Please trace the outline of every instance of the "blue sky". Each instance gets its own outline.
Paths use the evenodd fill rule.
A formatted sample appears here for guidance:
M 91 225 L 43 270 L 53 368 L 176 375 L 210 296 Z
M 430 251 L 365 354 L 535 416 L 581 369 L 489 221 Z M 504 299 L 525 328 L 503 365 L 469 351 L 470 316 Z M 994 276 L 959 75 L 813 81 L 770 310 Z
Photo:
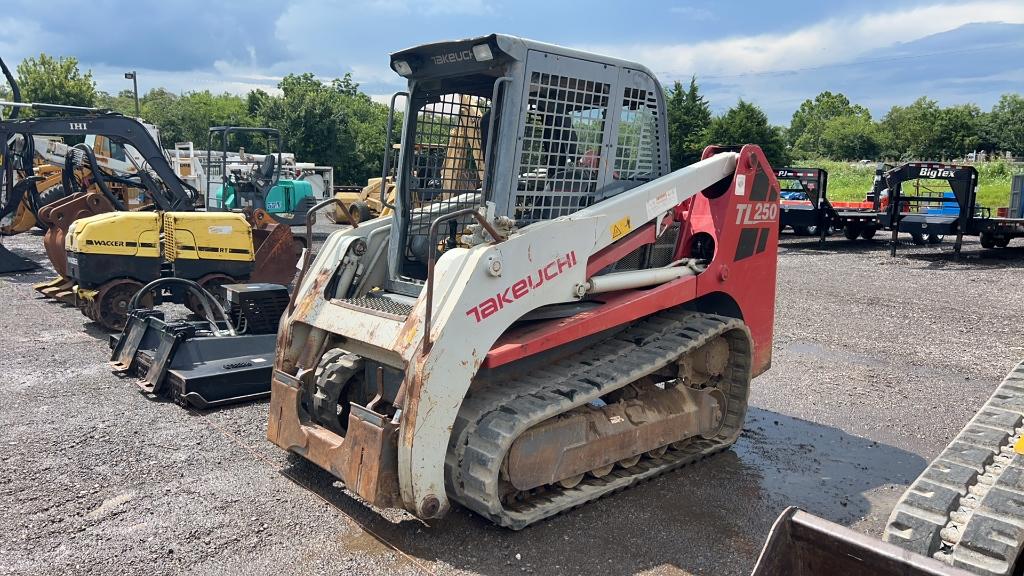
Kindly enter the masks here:
M 424 42 L 502 32 L 636 60 L 652 69 L 664 84 L 696 74 L 714 109 L 721 112 L 741 97 L 761 105 L 774 123 L 786 124 L 799 103 L 823 90 L 842 91 L 880 116 L 893 104 L 905 104 L 925 94 L 945 105 L 974 101 L 987 110 L 1003 92 L 1019 91 L 1024 82 L 1024 0 L 904 1 L 793 0 L 704 2 L 632 0 L 628 1 L 478 0 L 250 0 L 243 2 L 204 0 L 91 0 L 85 10 L 81 1 L 49 0 L 43 9 L 37 0 L 3 0 L 8 7 L 0 17 L 0 53 L 11 65 L 32 54 L 73 55 L 92 71 L 101 89 L 113 93 L 127 86 L 122 72 L 136 68 L 142 91 L 161 85 L 176 92 L 205 89 L 243 93 L 255 87 L 271 90 L 283 74 L 309 71 L 327 80 L 350 71 L 366 91 L 381 99 L 402 87 L 402 80 L 387 67 L 389 52 Z

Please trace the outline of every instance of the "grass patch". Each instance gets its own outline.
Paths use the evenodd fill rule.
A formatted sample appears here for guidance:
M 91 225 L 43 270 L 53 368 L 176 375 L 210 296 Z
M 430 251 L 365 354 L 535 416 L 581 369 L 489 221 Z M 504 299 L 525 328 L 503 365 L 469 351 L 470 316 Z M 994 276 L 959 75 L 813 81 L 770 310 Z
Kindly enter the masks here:
M 875 170 L 875 164 L 866 165 L 828 160 L 801 160 L 791 166 L 823 168 L 829 172 L 828 198 L 838 201 L 862 201 L 871 189 Z M 1010 189 L 1012 177 L 1016 169 L 1010 164 L 1000 161 L 975 164 L 979 172 L 978 205 L 992 208 L 1003 207 L 1009 204 Z

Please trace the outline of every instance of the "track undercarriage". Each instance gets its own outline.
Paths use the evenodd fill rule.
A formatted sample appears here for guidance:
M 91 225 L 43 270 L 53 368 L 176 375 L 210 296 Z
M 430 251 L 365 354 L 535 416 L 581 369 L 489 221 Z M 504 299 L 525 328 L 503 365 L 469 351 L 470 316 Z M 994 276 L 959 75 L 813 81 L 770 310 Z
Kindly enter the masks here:
M 746 409 L 750 378 L 750 339 L 742 323 L 735 319 L 684 312 L 666 313 L 647 319 L 584 350 L 515 380 L 478 381 L 460 411 L 446 460 L 446 478 L 451 497 L 502 526 L 517 529 L 692 462 L 729 447 L 739 435 Z

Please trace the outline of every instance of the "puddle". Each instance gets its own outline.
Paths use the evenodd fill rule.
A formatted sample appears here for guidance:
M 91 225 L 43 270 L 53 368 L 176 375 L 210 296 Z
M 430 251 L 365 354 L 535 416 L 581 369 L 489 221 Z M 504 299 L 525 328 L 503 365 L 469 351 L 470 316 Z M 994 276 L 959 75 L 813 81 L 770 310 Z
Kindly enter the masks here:
M 783 506 L 795 505 L 840 523 L 852 522 L 870 514 L 888 516 L 889 510 L 876 510 L 866 495 L 876 489 L 891 493 L 893 503 L 902 491 L 902 487 L 910 483 L 928 463 L 916 454 L 847 433 L 842 430 L 758 409 L 753 407 L 748 414 L 744 433 L 733 449 L 737 456 L 737 461 L 748 472 L 757 476 L 759 487 L 765 497 Z
M 786 345 L 786 350 L 794 353 L 812 357 L 816 359 L 833 362 L 840 362 L 872 367 L 885 367 L 887 364 L 881 360 L 872 356 L 843 350 L 836 350 L 814 343 L 797 340 Z

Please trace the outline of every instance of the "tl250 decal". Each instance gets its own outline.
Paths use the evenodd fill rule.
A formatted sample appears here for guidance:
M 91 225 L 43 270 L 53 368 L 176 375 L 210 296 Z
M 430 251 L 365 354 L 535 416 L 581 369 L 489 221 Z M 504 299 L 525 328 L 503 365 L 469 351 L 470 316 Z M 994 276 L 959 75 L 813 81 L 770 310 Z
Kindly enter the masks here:
M 486 299 L 466 312 L 466 316 L 472 316 L 478 323 L 503 309 L 505 305 L 511 304 L 520 299 L 549 281 L 577 265 L 576 253 L 572 251 L 564 256 L 560 256 L 527 276 L 516 281 L 502 291 L 497 293 L 492 297 Z
M 771 202 L 761 202 L 757 203 L 743 203 L 737 205 L 737 216 L 736 225 L 754 224 L 777 220 L 779 213 L 779 207 L 777 203 Z

